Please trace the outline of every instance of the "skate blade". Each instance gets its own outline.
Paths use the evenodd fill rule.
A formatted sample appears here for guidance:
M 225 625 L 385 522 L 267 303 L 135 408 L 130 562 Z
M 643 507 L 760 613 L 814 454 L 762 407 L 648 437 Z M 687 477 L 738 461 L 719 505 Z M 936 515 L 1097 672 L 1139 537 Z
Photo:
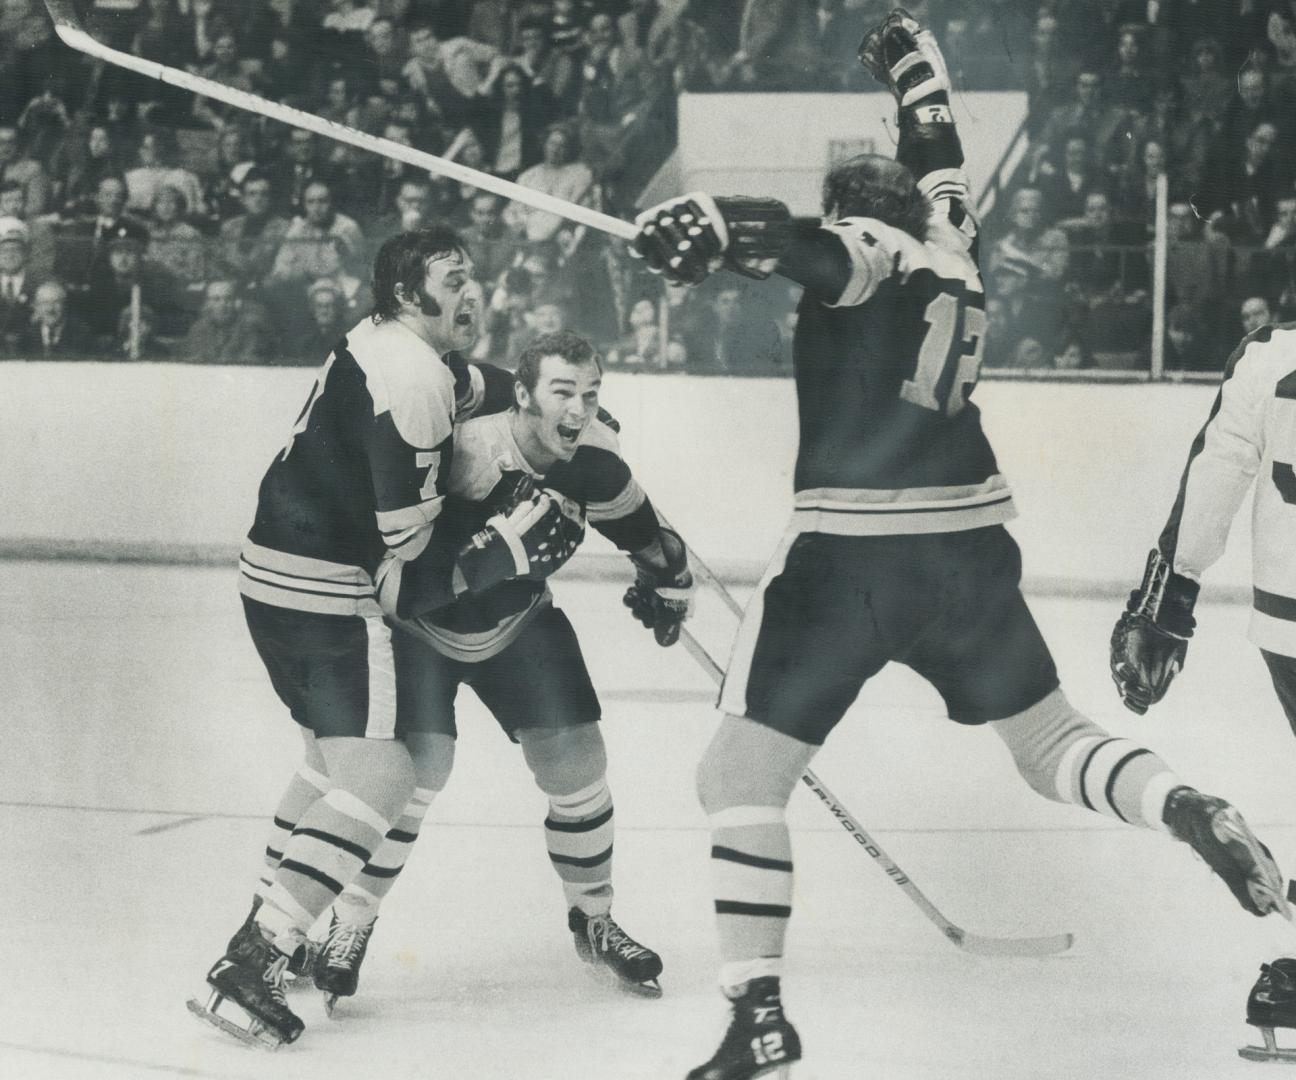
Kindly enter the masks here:
M 324 993 L 323 1003 L 325 1011 L 328 1018 L 333 1019 L 335 1010 L 339 996 L 334 993 Z
M 249 1016 L 234 1003 L 228 1002 L 231 1007 L 247 1018 L 246 1027 L 219 1014 L 216 1010 L 229 1000 L 214 991 L 205 1005 L 194 998 L 188 999 L 186 1003 L 188 1010 L 201 1020 L 236 1039 L 247 1046 L 272 1051 L 278 1051 L 283 1044 L 282 1040 L 259 1021 Z
M 1249 1045 L 1238 1050 L 1239 1056 L 1246 1060 L 1260 1062 L 1289 1063 L 1296 1064 L 1296 1050 L 1278 1048 L 1273 1027 L 1269 1027 L 1256 1025 L 1262 1036 L 1265 1046 L 1259 1047 Z
M 656 978 L 638 982 L 632 982 L 621 979 L 612 971 L 601 965 L 586 962 L 589 977 L 600 984 L 627 995 L 649 999 L 659 999 L 663 993 L 660 984 Z

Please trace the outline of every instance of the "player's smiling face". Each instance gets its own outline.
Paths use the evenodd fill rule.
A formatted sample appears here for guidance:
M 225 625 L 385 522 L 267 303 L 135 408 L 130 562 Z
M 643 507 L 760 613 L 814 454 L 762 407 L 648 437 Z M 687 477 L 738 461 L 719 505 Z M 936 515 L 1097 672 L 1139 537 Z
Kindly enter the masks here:
M 523 450 L 534 466 L 543 469 L 557 461 L 570 459 L 574 454 L 582 436 L 598 411 L 601 374 L 596 362 L 574 364 L 554 354 L 541 359 L 535 391 L 529 394 L 523 386 L 518 388 L 518 433 Z
M 422 314 L 434 346 L 441 352 L 469 349 L 476 341 L 479 333 L 481 305 L 481 289 L 474 280 L 472 260 L 459 251 L 428 261 L 422 288 L 425 300 Z

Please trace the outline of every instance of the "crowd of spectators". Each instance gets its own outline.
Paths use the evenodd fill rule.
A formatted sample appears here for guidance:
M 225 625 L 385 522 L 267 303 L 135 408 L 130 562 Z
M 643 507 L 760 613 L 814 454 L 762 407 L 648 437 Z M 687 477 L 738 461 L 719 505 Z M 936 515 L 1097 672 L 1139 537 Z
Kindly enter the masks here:
M 507 363 L 530 334 L 564 325 L 592 336 L 615 365 L 721 373 L 786 371 L 794 305 L 786 287 L 727 279 L 703 290 L 665 290 L 599 233 L 481 191 L 94 61 L 61 45 L 39 0 L 0 0 L 0 356 L 162 357 L 230 363 L 318 362 L 337 332 L 368 309 L 368 265 L 390 233 L 435 219 L 461 228 L 479 269 L 487 318 L 478 356 Z M 1026 89 L 1030 148 L 983 229 L 988 311 L 987 367 L 1146 366 L 1151 314 L 1151 233 L 1158 176 L 1170 177 L 1168 365 L 1215 370 L 1248 319 L 1293 317 L 1296 298 L 1296 0 L 912 0 L 908 6 L 935 28 L 961 90 Z M 673 146 L 679 92 L 870 89 L 852 54 L 863 31 L 891 7 L 889 0 L 96 0 L 82 11 L 91 33 L 114 46 L 620 216 L 632 216 L 636 198 Z
M 1158 177 L 1168 182 L 1166 367 L 1171 370 L 1218 371 L 1244 331 L 1296 312 L 1296 2 L 1256 0 L 1054 0 L 1030 6 L 1033 21 L 1027 54 L 1029 152 L 986 226 L 988 322 L 986 365 L 999 368 L 1147 368 L 1152 331 L 1152 245 Z

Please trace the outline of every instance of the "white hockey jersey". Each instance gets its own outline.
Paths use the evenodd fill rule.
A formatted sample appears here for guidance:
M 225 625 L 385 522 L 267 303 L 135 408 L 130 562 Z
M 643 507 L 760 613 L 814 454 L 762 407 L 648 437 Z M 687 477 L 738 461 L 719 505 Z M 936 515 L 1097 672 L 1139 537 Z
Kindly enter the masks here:
M 1160 539 L 1160 547 L 1176 572 L 1197 580 L 1222 554 L 1231 524 L 1252 482 L 1256 484 L 1253 509 L 1253 608 L 1248 637 L 1264 650 L 1296 657 L 1296 446 L 1296 323 L 1263 328 L 1245 338 L 1229 359 L 1222 385 L 1206 424 L 1193 443 L 1174 507 Z

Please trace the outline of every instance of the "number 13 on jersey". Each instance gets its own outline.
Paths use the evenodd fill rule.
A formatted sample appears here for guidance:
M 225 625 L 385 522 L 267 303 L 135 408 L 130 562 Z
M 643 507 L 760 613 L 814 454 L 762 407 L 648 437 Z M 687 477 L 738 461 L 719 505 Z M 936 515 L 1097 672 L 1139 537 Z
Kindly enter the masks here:
M 950 417 L 957 415 L 967 403 L 967 390 L 976 384 L 983 356 L 986 319 L 983 309 L 967 305 L 953 294 L 942 292 L 927 305 L 923 315 L 927 328 L 919 353 L 914 377 L 903 383 L 900 392 L 901 399 L 923 408 L 943 413 Z M 950 364 L 956 365 L 944 403 L 937 398 L 937 388 Z

